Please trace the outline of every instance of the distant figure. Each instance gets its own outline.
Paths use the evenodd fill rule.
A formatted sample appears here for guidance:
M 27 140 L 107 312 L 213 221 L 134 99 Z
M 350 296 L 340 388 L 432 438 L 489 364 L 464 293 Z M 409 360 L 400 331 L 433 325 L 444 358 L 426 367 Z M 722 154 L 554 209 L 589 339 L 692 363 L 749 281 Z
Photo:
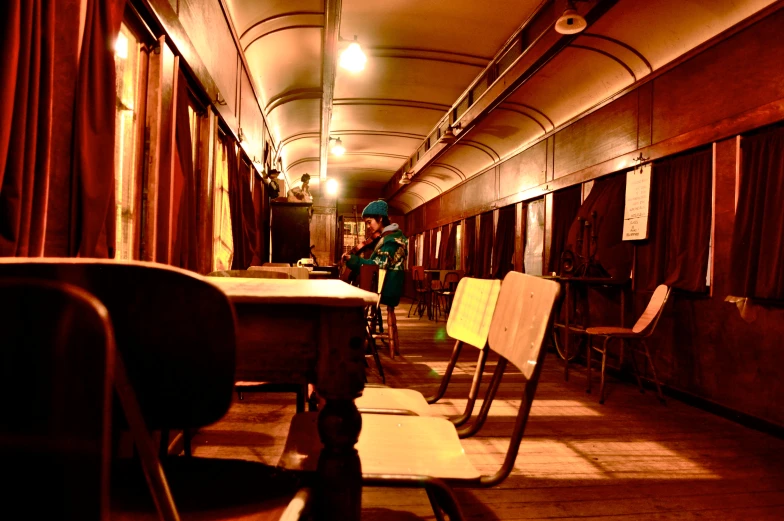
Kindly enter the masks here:
M 263 180 L 267 186 L 267 192 L 270 199 L 275 199 L 279 197 L 280 189 L 278 182 L 279 170 L 272 168 L 265 179 Z
M 310 176 L 306 173 L 301 178 L 301 183 L 299 186 L 295 185 L 289 190 L 287 196 L 288 202 L 303 202 L 312 203 L 313 199 L 309 189 L 309 184 Z

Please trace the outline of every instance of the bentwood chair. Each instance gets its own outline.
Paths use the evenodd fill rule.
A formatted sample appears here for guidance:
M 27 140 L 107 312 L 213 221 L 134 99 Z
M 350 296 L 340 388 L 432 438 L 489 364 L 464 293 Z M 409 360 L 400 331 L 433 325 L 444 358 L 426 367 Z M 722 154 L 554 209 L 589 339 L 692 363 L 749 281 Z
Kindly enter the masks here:
M 608 347 L 612 339 L 619 339 L 621 344 L 620 355 L 621 364 L 623 359 L 623 349 L 625 341 L 637 341 L 642 348 L 635 350 L 644 354 L 647 363 L 650 367 L 659 400 L 664 404 L 664 399 L 647 343 L 645 339 L 652 334 L 661 316 L 671 289 L 665 285 L 659 285 L 654 292 L 644 312 L 632 328 L 616 327 L 591 327 L 586 329 L 586 333 L 589 337 L 587 357 L 587 373 L 588 383 L 587 392 L 591 393 L 592 381 L 592 352 L 595 351 L 601 354 L 601 371 L 600 398 L 599 403 L 603 404 L 605 400 L 605 375 Z M 631 360 L 635 370 L 635 374 L 641 393 L 643 390 L 642 382 L 635 364 L 635 359 L 632 354 Z M 594 336 L 603 339 L 601 347 L 593 346 L 593 340 Z
M 408 316 L 410 317 L 411 312 L 416 305 L 416 309 L 415 313 L 421 318 L 425 312 L 429 310 L 429 300 L 430 292 L 426 285 L 426 278 L 423 266 L 415 266 L 411 269 L 415 292 L 415 297 L 409 309 Z
M 79 520 L 109 520 L 109 468 L 112 391 L 115 356 L 114 338 L 107 310 L 94 296 L 74 286 L 58 282 L 24 279 L 0 279 L 0 327 L 3 337 L 0 347 L 0 471 L 3 476 L 3 508 L 5 512 L 25 512 L 29 518 Z
M 457 286 L 453 307 L 446 326 L 447 334 L 456 340 L 451 357 L 436 393 L 426 397 L 416 390 L 366 386 L 361 397 L 355 400 L 358 410 L 364 414 L 398 414 L 428 416 L 432 415 L 429 405 L 437 402 L 444 396 L 464 344 L 468 344 L 480 350 L 464 413 L 449 420 L 457 426 L 464 424 L 471 416 L 478 393 L 488 353 L 486 345 L 492 319 L 501 286 L 501 281 L 485 279 L 463 278 Z
M 434 304 L 434 309 L 433 313 L 438 323 L 438 316 L 442 313 L 446 316 L 450 312 L 452 300 L 459 282 L 462 277 L 462 275 L 456 271 L 449 271 L 445 276 L 438 289 L 434 289 L 432 297 Z
M 451 487 L 492 487 L 502 482 L 512 471 L 530 412 L 546 352 L 542 347 L 545 338 L 552 326 L 552 310 L 560 286 L 555 282 L 511 271 L 504 279 L 490 327 L 488 347 L 500 356 L 480 412 L 471 428 L 478 431 L 486 421 L 492 401 L 501 382 L 506 366 L 510 362 L 522 372 L 525 382 L 521 392 L 520 406 L 503 465 L 495 474 L 482 476 L 469 460 L 464 451 L 454 425 L 445 419 L 429 417 L 368 414 L 362 416 L 362 428 L 356 445 L 363 473 L 363 484 L 369 486 L 424 487 L 437 518 L 442 521 L 444 512 L 453 521 L 464 519 Z M 295 415 L 279 465 L 284 468 L 306 472 L 315 471 L 320 447 L 317 434 L 317 417 L 311 413 Z
M 112 510 L 139 520 L 157 509 L 159 517 L 167 521 L 179 520 L 178 510 L 199 513 L 199 519 L 222 518 L 228 509 L 235 513 L 243 509 L 255 512 L 284 508 L 299 492 L 299 479 L 264 465 L 232 460 L 166 457 L 162 465 L 150 441 L 150 431 L 187 431 L 211 424 L 224 416 L 230 406 L 234 387 L 235 342 L 235 320 L 233 307 L 224 293 L 201 277 L 190 272 L 160 264 L 89 259 L 11 258 L 0 260 L 0 280 L 22 277 L 66 282 L 91 292 L 107 307 L 114 329 L 118 354 L 115 386 L 125 417 L 115 417 L 113 429 L 130 427 L 144 470 L 144 478 L 134 479 L 137 464 L 113 460 Z M 243 476 L 252 476 L 253 486 L 244 486 Z M 150 490 L 142 483 L 145 478 Z

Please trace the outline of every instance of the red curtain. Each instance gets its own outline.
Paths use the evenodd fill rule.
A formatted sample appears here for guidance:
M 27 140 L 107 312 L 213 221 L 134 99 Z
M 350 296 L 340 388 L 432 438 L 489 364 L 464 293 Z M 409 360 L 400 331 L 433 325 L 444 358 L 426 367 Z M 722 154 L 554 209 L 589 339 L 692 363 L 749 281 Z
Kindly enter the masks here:
M 475 245 L 475 257 L 476 261 L 475 276 L 479 278 L 489 278 L 492 276 L 491 271 L 491 266 L 493 250 L 494 233 L 493 212 L 487 212 L 480 215 L 479 234 L 478 239 Z
M 444 224 L 441 228 L 438 263 L 439 269 L 447 269 L 447 255 L 449 236 L 449 224 Z
M 738 296 L 784 300 L 784 240 L 782 233 L 784 224 L 784 128 L 779 126 L 745 138 L 742 142 L 741 159 L 742 170 L 732 239 L 730 281 L 731 294 Z
M 624 173 L 607 177 L 596 180 L 590 193 L 580 208 L 577 216 L 592 223 L 591 233 L 583 233 L 582 251 L 585 258 L 592 256 L 594 261 L 599 267 L 590 275 L 599 275 L 605 272 L 614 278 L 627 279 L 632 271 L 633 249 L 631 243 L 622 241 L 622 237 L 624 214 L 626 178 Z M 575 220 L 570 227 L 565 249 L 570 249 L 578 255 L 577 239 L 580 226 Z M 592 244 L 591 234 L 597 235 L 596 244 Z M 595 219 L 592 213 L 596 212 Z
M 582 185 L 579 184 L 563 190 L 556 191 L 553 195 L 553 222 L 551 252 L 548 269 L 545 271 L 561 273 L 561 255 L 566 245 L 569 231 L 576 218 L 582 202 Z
M 125 0 L 87 0 L 85 28 L 80 56 L 74 115 L 74 138 L 72 160 L 71 213 L 69 251 L 71 255 L 85 257 L 113 257 L 115 245 L 114 179 L 114 154 L 116 95 L 114 54 L 113 45 L 120 28 Z
M 444 265 L 444 269 L 449 269 L 453 270 L 456 269 L 457 229 L 460 222 L 455 222 L 451 224 L 450 231 L 447 242 L 447 246 L 445 255 L 446 257 Z M 442 236 L 442 241 L 444 240 Z
M 661 283 L 687 291 L 702 292 L 706 290 L 707 263 L 709 254 L 712 207 L 712 153 L 710 149 L 654 163 L 652 172 L 648 238 L 636 245 L 635 287 L 639 290 L 653 290 Z
M 425 269 L 429 269 L 430 255 L 430 232 L 431 231 L 427 230 L 423 232 L 423 238 L 422 245 L 423 243 L 422 261 L 422 265 Z
M 259 175 L 253 174 L 253 204 L 255 217 L 256 231 L 255 250 L 261 259 L 268 259 L 265 249 L 267 241 L 264 240 L 264 231 L 266 228 L 269 211 L 267 204 L 266 186 Z
M 178 74 L 175 116 L 175 156 L 172 189 L 172 204 L 170 209 L 175 230 L 173 230 L 171 263 L 175 266 L 197 271 L 198 246 L 197 242 L 198 230 L 196 203 L 198 190 L 197 181 L 193 165 L 191 129 L 188 109 L 189 105 L 189 96 L 186 79 L 181 69 Z
M 232 230 L 234 246 L 234 255 L 231 269 L 245 270 L 250 266 L 261 264 L 259 253 L 256 249 L 256 235 L 255 212 L 250 188 L 252 169 L 249 163 L 243 159 L 239 161 L 233 143 L 229 147 L 229 197 L 232 222 Z
M 0 78 L 0 256 L 43 256 L 50 171 L 52 108 L 53 98 L 54 30 L 55 6 L 53 0 L 4 0 L 0 9 L 0 41 L 2 45 L 2 74 Z
M 464 234 L 463 238 L 464 244 L 464 251 L 466 252 L 464 269 L 466 276 L 477 277 L 476 268 L 475 252 L 476 232 L 476 221 L 477 217 L 473 216 L 465 220 Z
M 502 207 L 499 211 L 499 218 L 497 223 L 493 248 L 492 278 L 503 279 L 506 274 L 514 269 L 514 263 L 515 219 L 516 214 L 514 205 Z

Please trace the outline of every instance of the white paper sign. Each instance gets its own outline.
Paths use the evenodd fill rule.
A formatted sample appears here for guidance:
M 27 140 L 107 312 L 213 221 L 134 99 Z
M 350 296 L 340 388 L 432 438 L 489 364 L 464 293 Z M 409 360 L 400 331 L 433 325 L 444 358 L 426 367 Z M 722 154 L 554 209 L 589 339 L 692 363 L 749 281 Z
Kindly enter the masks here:
M 639 240 L 648 238 L 649 203 L 650 193 L 651 163 L 648 163 L 627 173 L 626 182 L 625 205 L 623 240 Z

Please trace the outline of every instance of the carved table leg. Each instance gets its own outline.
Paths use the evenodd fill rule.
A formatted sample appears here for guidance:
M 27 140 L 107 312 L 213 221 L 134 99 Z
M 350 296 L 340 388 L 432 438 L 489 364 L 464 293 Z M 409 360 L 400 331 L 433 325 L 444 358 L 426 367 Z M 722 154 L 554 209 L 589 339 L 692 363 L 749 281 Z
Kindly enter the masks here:
M 318 424 L 319 435 L 323 446 L 319 459 L 315 487 L 315 513 L 317 521 L 360 521 L 362 482 L 361 464 L 355 447 L 361 428 L 361 418 L 353 399 L 360 395 L 364 386 L 364 356 L 363 343 L 365 331 L 364 317 L 361 308 L 324 308 L 321 312 L 319 344 L 319 356 L 317 364 L 317 389 L 326 402 L 319 415 Z

